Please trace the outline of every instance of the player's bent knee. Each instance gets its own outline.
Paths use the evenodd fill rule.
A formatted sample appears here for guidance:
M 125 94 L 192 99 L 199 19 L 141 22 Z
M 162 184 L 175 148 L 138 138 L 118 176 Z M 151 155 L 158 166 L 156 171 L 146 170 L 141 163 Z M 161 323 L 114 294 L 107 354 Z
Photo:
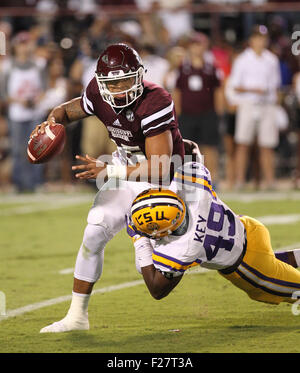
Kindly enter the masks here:
M 86 256 L 90 256 L 92 255 L 99 254 L 104 248 L 107 243 L 110 239 L 110 235 L 105 226 L 101 225 L 99 225 L 87 224 L 84 233 L 82 245 L 83 251 L 85 251 Z
M 75 266 L 74 274 L 74 278 L 78 280 L 85 281 L 85 282 L 94 283 L 98 281 L 102 274 L 103 269 L 104 257 L 104 250 L 100 251 L 99 255 L 94 255 L 88 258 L 84 256 L 84 253 L 81 248 L 78 254 Z
M 100 277 L 102 273 L 104 258 L 104 249 L 106 245 L 110 238 L 107 232 L 105 227 L 101 225 L 96 225 L 88 224 L 85 229 L 82 243 L 79 251 L 77 257 L 75 267 L 74 276 L 76 279 L 92 283 L 96 282 Z

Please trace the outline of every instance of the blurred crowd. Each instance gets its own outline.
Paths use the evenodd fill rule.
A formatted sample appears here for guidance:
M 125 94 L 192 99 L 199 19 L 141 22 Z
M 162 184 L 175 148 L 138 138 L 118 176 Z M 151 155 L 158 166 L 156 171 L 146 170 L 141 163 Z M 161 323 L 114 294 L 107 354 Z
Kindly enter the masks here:
M 42 190 L 68 189 L 79 184 L 71 170 L 76 154 L 88 154 L 93 157 L 113 152 L 115 146 L 109 139 L 103 124 L 93 116 L 67 126 L 67 144 L 62 155 L 44 165 L 30 165 L 26 154 L 27 140 L 34 127 L 45 119 L 53 107 L 81 94 L 93 76 L 97 59 L 102 50 L 111 43 L 120 42 L 128 43 L 140 53 L 146 69 L 145 79 L 160 85 L 169 91 L 173 97 L 183 137 L 197 142 L 204 157 L 204 161 L 211 172 L 216 190 L 273 190 L 285 184 L 289 188 L 300 188 L 300 75 L 298 56 L 292 54 L 292 32 L 300 28 L 300 12 L 247 13 L 222 15 L 217 19 L 210 14 L 191 12 L 189 5 L 205 3 L 223 3 L 219 1 L 176 0 L 172 1 L 120 0 L 63 0 L 26 0 L 8 1 L 2 0 L 0 8 L 0 31 L 6 35 L 6 54 L 0 57 L 0 191 L 30 192 Z M 1 7 L 17 6 L 40 12 L 24 16 L 1 13 Z M 124 13 L 111 11 L 112 7 L 128 6 L 133 11 Z M 99 11 L 98 5 L 103 9 L 109 7 L 110 11 Z M 252 0 L 261 5 L 265 0 Z

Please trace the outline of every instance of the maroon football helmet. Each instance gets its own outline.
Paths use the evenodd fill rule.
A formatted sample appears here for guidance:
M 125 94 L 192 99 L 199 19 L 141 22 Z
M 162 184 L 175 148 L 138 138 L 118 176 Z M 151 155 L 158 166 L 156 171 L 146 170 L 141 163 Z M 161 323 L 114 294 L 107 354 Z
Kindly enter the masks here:
M 142 86 L 144 69 L 141 58 L 135 50 L 125 44 L 119 43 L 108 46 L 100 56 L 98 60 L 95 74 L 101 95 L 104 101 L 114 108 L 122 108 L 127 106 L 134 102 L 137 98 L 141 96 L 143 92 L 143 84 Z M 129 84 L 130 88 L 117 92 L 109 90 L 108 85 L 114 83 L 120 82 L 122 80 L 128 80 L 127 85 Z M 122 99 L 118 98 L 122 95 Z

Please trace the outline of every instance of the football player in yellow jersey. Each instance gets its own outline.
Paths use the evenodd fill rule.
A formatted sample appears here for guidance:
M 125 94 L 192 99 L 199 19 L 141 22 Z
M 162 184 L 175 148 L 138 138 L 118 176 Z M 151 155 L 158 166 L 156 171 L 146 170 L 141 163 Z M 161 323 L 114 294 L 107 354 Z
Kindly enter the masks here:
M 197 265 L 207 268 L 218 270 L 221 275 L 238 287 L 246 292 L 251 299 L 277 305 L 281 302 L 295 302 L 295 292 L 300 292 L 300 272 L 295 268 L 300 267 L 300 249 L 290 251 L 273 253 L 268 229 L 256 219 L 246 216 L 238 216 L 222 201 L 218 198 L 211 185 L 210 172 L 200 163 L 192 162 L 185 165 L 177 171 L 169 189 L 150 189 L 139 194 L 132 204 L 128 227 L 128 232 L 134 242 L 137 268 L 141 272 L 151 295 L 156 299 L 160 299 L 168 295 L 179 282 L 188 268 Z

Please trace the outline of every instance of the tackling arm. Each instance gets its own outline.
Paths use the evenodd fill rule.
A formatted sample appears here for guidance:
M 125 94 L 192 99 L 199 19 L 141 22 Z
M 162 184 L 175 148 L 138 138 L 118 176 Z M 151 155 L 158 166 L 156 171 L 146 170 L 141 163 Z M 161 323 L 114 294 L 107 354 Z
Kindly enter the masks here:
M 152 258 L 153 247 L 149 238 L 140 236 L 133 229 L 130 224 L 127 224 L 127 232 L 132 239 L 134 243 L 135 251 L 136 265 L 138 270 L 143 276 L 146 285 L 152 297 L 158 300 L 163 298 L 167 296 L 177 285 L 180 281 L 183 275 L 176 276 L 172 276 L 171 272 L 167 273 L 170 275 L 168 278 L 154 266 Z
M 180 281 L 183 275 L 171 278 L 167 278 L 159 271 L 155 268 L 153 264 L 141 268 L 142 275 L 149 291 L 153 298 L 159 300 L 167 296 L 177 285 Z
M 170 171 L 171 159 L 173 149 L 173 145 L 171 132 L 168 130 L 156 136 L 146 138 L 146 151 L 147 161 L 140 163 L 137 167 L 133 167 L 127 168 L 127 177 L 130 177 L 131 173 L 135 172 L 138 169 L 141 175 L 141 179 L 136 181 L 144 181 L 148 174 L 148 182 L 159 181 L 165 180 L 168 176 Z M 185 155 L 191 155 L 194 161 L 201 161 L 202 157 L 198 145 L 194 142 L 187 139 L 183 139 L 185 150 Z

